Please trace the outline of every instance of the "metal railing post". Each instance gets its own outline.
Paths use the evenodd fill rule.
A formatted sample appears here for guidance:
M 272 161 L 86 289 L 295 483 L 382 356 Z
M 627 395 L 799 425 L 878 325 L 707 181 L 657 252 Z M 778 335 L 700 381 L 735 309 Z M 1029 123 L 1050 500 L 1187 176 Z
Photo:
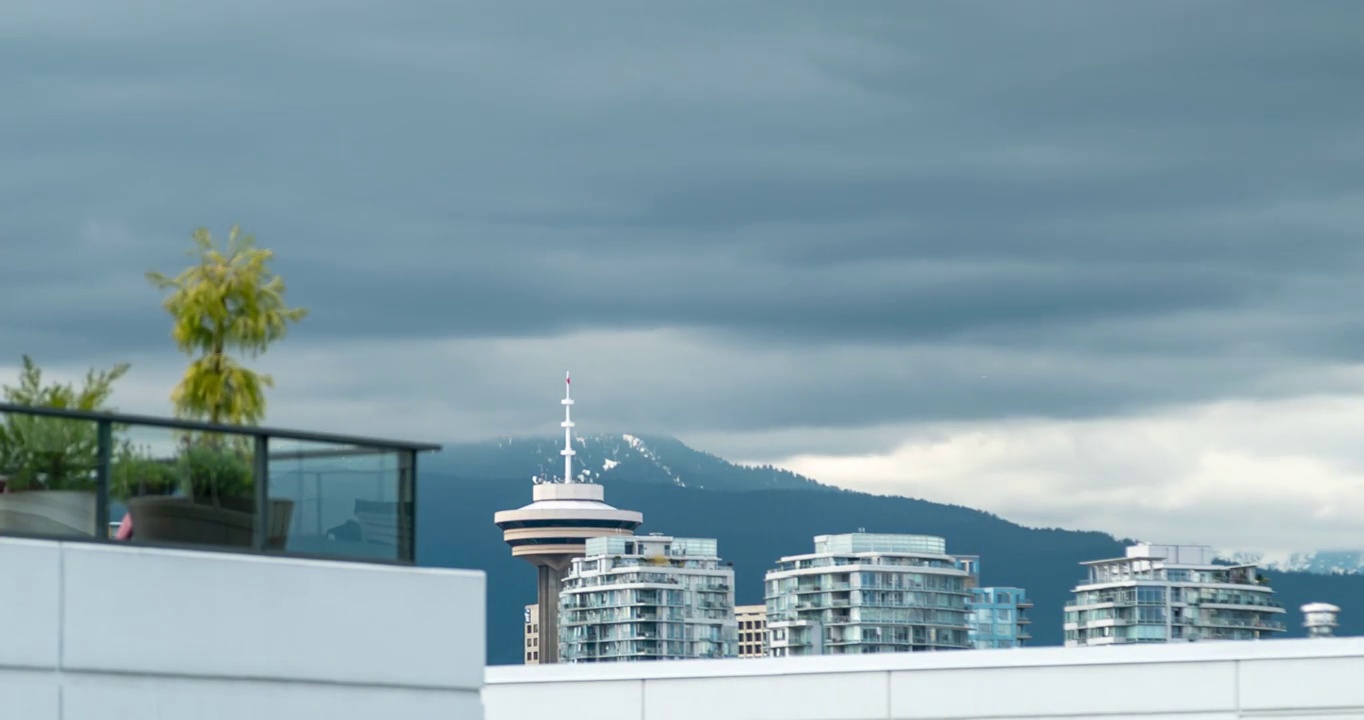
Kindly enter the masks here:
M 253 529 L 253 548 L 258 551 L 265 551 L 269 540 L 269 527 L 271 523 L 269 502 L 268 461 L 269 437 L 264 434 L 256 434 L 254 438 L 253 471 L 253 485 L 255 493 L 255 515 Z
M 415 542 L 417 529 L 416 506 L 416 488 L 417 454 L 415 450 L 403 450 L 398 452 L 399 458 L 399 479 L 398 498 L 399 526 L 401 533 L 399 540 L 399 560 L 415 563 Z
M 96 525 L 94 536 L 99 539 L 109 539 L 109 505 L 112 453 L 112 421 L 105 419 L 97 421 L 96 491 L 95 516 Z

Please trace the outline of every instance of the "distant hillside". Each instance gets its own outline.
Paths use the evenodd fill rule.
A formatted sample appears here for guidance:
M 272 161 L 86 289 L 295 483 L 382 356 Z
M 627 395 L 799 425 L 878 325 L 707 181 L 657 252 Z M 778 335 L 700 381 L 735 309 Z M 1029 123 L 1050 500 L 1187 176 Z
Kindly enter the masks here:
M 737 599 L 741 604 L 762 602 L 762 576 L 779 556 L 811 551 L 813 535 L 852 531 L 920 533 L 945 536 L 950 552 L 981 555 L 983 584 L 1024 586 L 1034 602 L 1032 631 L 1037 645 L 1062 643 L 1062 608 L 1071 588 L 1082 575 L 1081 561 L 1121 556 L 1125 543 L 1103 533 L 1026 528 L 981 511 L 902 497 L 884 497 L 830 488 L 787 472 L 737 467 L 671 440 L 635 440 L 591 437 L 579 445 L 584 465 L 603 481 L 610 504 L 644 512 L 645 524 L 639 531 L 718 538 L 721 555 L 735 565 Z M 488 573 L 488 659 L 491 664 L 520 663 L 522 607 L 535 599 L 534 574 L 529 564 L 513 560 L 491 519 L 494 511 L 522 506 L 531 500 L 530 476 L 543 464 L 546 471 L 561 466 L 557 446 L 547 440 L 464 446 L 423 461 L 420 487 L 418 561 L 424 565 L 483 569 Z M 1341 635 L 1364 635 L 1364 614 L 1350 611 L 1364 605 L 1364 575 L 1326 575 L 1292 572 L 1270 573 L 1278 598 L 1290 610 L 1285 620 L 1294 636 L 1301 635 L 1299 605 L 1315 600 L 1342 605 Z
M 624 434 L 576 437 L 575 442 L 575 478 L 606 483 L 620 480 L 710 489 L 741 490 L 762 489 L 833 489 L 787 470 L 770 467 L 749 467 L 736 465 L 716 456 L 696 450 L 673 438 Z M 453 444 L 434 456 L 422 458 L 424 471 L 457 477 L 528 480 L 532 475 L 546 473 L 557 477 L 563 473 L 562 438 L 523 438 L 477 443 Z

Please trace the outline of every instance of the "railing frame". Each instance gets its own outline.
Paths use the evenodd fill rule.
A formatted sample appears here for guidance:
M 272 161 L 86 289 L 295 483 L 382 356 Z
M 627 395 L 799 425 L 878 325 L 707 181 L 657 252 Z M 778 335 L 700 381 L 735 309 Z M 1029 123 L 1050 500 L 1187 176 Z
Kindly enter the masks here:
M 251 553 L 267 553 L 270 516 L 270 482 L 269 461 L 276 460 L 394 452 L 398 461 L 397 503 L 399 515 L 398 564 L 416 564 L 416 529 L 417 453 L 440 451 L 440 444 L 423 443 L 264 427 L 242 426 L 131 414 L 100 412 L 0 403 L 0 414 L 16 414 L 95 423 L 97 435 L 95 480 L 96 524 L 92 537 L 53 536 L 55 540 L 109 542 L 110 511 L 109 502 L 115 426 L 141 426 L 193 432 L 215 433 L 252 438 L 253 444 L 253 478 L 255 498 L 255 513 Z M 355 452 L 348 452 L 343 448 L 308 451 L 286 451 L 270 456 L 271 439 L 351 446 Z M 357 557 L 327 557 L 337 560 L 394 564 L 391 560 Z M 193 546 L 196 550 L 238 552 L 243 549 L 212 546 Z M 268 554 L 317 558 L 313 553 L 282 553 L 275 551 Z

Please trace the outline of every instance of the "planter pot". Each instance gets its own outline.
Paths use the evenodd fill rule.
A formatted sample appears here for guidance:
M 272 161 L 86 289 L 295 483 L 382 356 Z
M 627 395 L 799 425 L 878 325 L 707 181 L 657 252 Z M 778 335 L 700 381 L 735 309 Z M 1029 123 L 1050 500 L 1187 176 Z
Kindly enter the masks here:
M 226 503 L 229 507 L 218 507 L 196 503 L 184 497 L 145 496 L 130 499 L 127 504 L 133 523 L 133 539 L 137 541 L 248 548 L 252 546 L 255 517 L 248 502 Z M 270 524 L 267 530 L 267 547 L 271 549 L 283 549 L 287 540 L 294 501 L 271 499 L 270 504 Z
M 0 493 L 0 531 L 46 535 L 71 536 L 94 536 L 96 529 L 96 494 L 92 491 L 62 490 L 26 490 Z

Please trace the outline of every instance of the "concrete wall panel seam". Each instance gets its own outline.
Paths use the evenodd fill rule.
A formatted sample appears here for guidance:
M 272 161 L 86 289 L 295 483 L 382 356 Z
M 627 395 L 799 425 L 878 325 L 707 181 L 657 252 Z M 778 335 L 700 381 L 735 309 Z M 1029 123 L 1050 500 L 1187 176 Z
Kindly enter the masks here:
M 65 571 L 66 547 L 65 543 L 57 543 L 57 558 L 57 646 L 56 669 L 65 667 L 66 602 L 65 594 L 66 590 L 66 575 Z
M 134 671 L 123 672 L 98 669 L 57 670 L 59 677 L 122 678 L 134 680 L 208 681 L 234 683 L 256 683 L 264 685 L 287 685 L 307 687 L 330 688 L 342 687 L 347 688 L 383 690 L 409 690 L 442 693 L 478 693 L 481 688 L 403 683 L 353 681 L 322 678 L 305 678 L 285 676 L 260 676 L 245 674 L 185 673 Z
M 1232 705 L 1233 710 L 1239 718 L 1241 715 L 1241 671 L 1244 660 L 1237 659 L 1233 663 L 1233 687 L 1234 693 Z
M 894 704 L 892 700 L 893 687 L 892 678 L 892 672 L 883 670 L 882 674 L 884 677 L 886 690 L 885 695 L 886 720 L 893 720 L 894 710 Z

